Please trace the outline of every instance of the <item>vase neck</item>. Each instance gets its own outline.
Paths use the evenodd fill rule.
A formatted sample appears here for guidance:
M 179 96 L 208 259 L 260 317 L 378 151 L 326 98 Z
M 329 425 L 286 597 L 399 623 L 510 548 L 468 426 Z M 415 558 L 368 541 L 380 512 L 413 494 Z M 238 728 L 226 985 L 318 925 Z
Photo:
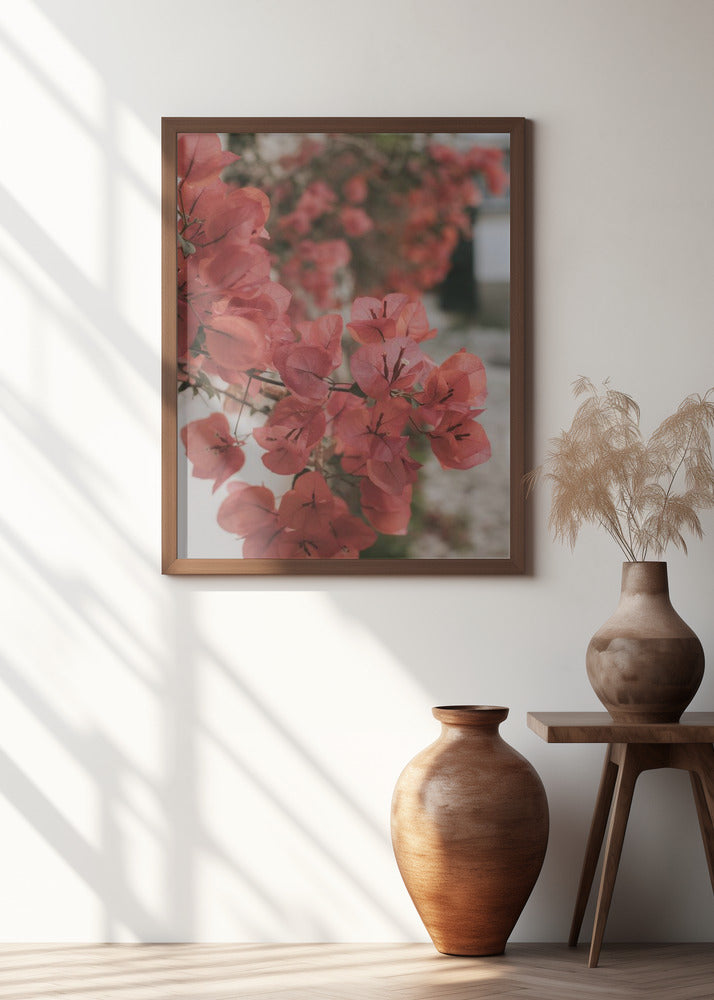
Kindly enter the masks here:
M 442 723 L 442 735 L 475 738 L 491 738 L 498 735 L 498 728 L 508 715 L 508 708 L 497 706 L 469 705 L 437 706 L 431 710 L 435 718 Z
M 432 713 L 435 718 L 446 725 L 475 726 L 497 726 L 507 718 L 509 709 L 503 706 L 481 705 L 450 705 L 433 707 Z
M 623 562 L 621 591 L 622 595 L 645 595 L 668 594 L 668 586 L 667 563 L 663 561 L 646 561 L 642 562 Z

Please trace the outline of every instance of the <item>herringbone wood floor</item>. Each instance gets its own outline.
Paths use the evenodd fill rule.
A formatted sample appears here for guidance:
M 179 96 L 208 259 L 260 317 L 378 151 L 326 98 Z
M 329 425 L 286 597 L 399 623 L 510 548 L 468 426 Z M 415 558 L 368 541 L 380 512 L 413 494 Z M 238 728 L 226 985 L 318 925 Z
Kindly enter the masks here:
M 8 945 L 0 947 L 0 1000 L 235 1000 L 481 1000 L 485 998 L 530 1000 L 714 1000 L 714 945 L 610 945 L 603 950 L 599 969 L 587 969 L 587 948 L 570 949 L 563 945 L 509 945 L 505 956 L 482 959 L 452 958 L 438 955 L 430 945 L 355 945 L 313 944 L 305 945 L 134 945 L 72 946 Z

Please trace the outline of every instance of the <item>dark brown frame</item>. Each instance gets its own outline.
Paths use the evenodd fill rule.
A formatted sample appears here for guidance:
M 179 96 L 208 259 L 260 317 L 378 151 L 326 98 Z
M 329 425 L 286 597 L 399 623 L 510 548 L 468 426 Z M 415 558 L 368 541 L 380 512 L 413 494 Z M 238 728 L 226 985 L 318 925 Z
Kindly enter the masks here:
M 162 118 L 162 573 L 177 575 L 405 575 L 500 575 L 525 573 L 526 558 L 524 502 L 522 484 L 525 467 L 526 253 L 526 118 Z M 176 143 L 179 132 L 263 132 L 498 132 L 510 134 L 510 553 L 509 558 L 460 559 L 370 559 L 366 560 L 210 559 L 178 558 L 177 487 L 178 464 L 176 371 L 177 367 L 176 311 Z

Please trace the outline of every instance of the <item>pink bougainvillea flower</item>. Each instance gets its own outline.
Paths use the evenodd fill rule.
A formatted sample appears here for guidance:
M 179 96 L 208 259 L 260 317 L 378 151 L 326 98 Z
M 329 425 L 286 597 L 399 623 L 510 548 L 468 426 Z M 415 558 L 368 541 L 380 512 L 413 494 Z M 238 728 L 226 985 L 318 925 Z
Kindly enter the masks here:
M 328 309 L 340 304 L 336 291 L 336 273 L 348 264 L 351 258 L 350 248 L 344 240 L 336 239 L 318 242 L 311 240 L 303 240 L 297 244 L 293 255 L 284 262 L 281 271 L 281 279 L 292 289 L 299 289 L 311 297 L 320 309 Z M 300 303 L 293 301 L 294 306 Z
M 244 465 L 245 458 L 243 450 L 231 433 L 227 418 L 223 413 L 214 413 L 207 417 L 191 422 L 181 429 L 181 438 L 188 458 L 193 464 L 193 477 L 214 480 L 213 492 Z
M 432 450 L 443 468 L 465 470 L 481 464 L 491 457 L 491 447 L 487 436 L 482 426 L 469 414 L 453 411 L 446 411 L 436 428 L 429 435 Z
M 298 324 L 297 329 L 300 339 L 296 340 L 294 335 L 288 332 L 273 341 L 272 360 L 287 388 L 302 399 L 317 402 L 325 402 L 331 389 L 325 378 L 340 365 L 342 357 L 341 341 L 342 319 L 339 315 L 327 315 L 316 321 L 308 321 Z
M 218 523 L 223 529 L 244 539 L 242 553 L 244 558 L 275 558 L 279 556 L 280 542 L 284 532 L 277 522 L 277 512 L 275 508 L 275 499 L 271 491 L 263 486 L 252 486 L 246 483 L 228 483 L 229 496 L 222 503 L 217 516 Z
M 339 220 L 346 235 L 352 238 L 359 238 L 374 229 L 374 222 L 363 209 L 351 206 L 344 206 L 338 214 Z
M 342 423 L 347 413 L 354 411 L 361 411 L 365 409 L 364 400 L 348 392 L 336 391 L 330 395 L 324 407 L 327 419 L 326 435 L 332 440 L 335 451 L 340 454 L 344 449 L 345 440 L 353 433 L 348 427 L 346 436 L 342 431 Z
M 282 532 L 278 551 L 280 558 L 289 559 L 311 558 L 324 559 L 339 558 L 339 548 L 337 540 L 329 527 L 324 533 L 308 533 L 284 530 Z
M 282 558 L 281 547 L 285 532 L 280 528 L 272 526 L 259 529 L 247 536 L 243 542 L 242 558 Z
M 317 347 L 324 350 L 328 353 L 332 366 L 332 370 L 336 369 L 342 361 L 342 342 L 343 319 L 339 314 L 328 314 L 315 321 L 306 321 L 298 324 L 296 328 L 300 336 L 300 343 L 304 346 Z
M 351 177 L 344 182 L 342 186 L 342 192 L 345 198 L 350 204 L 355 205 L 361 204 L 367 199 L 368 189 L 366 178 L 362 174 L 358 174 Z
M 332 187 L 323 181 L 319 180 L 309 184 L 298 200 L 298 210 L 306 213 L 311 220 L 315 220 L 332 209 L 338 199 Z
M 274 526 L 277 515 L 274 494 L 265 486 L 253 486 L 244 482 L 228 483 L 228 495 L 219 508 L 217 520 L 221 528 L 240 537 L 244 537 L 262 528 Z
M 351 258 L 351 252 L 347 243 L 340 239 L 335 239 L 318 242 L 304 240 L 299 245 L 300 253 L 305 260 L 313 264 L 315 268 L 333 272 L 339 268 L 347 265 Z
M 200 279 L 213 296 L 236 294 L 244 298 L 250 298 L 260 293 L 265 285 L 270 279 L 270 257 L 266 250 L 258 246 L 242 247 L 238 246 L 234 247 L 228 246 L 216 251 L 214 255 L 205 258 L 200 262 L 198 271 Z
M 408 402 L 399 398 L 385 400 L 370 408 L 364 406 L 352 407 L 341 414 L 339 420 L 340 444 L 342 448 L 342 462 L 344 470 L 352 474 L 368 476 L 373 483 L 385 492 L 395 495 L 403 493 L 407 485 L 415 481 L 420 464 L 412 459 L 407 450 L 408 438 L 400 434 L 411 410 Z
M 387 398 L 368 408 L 362 401 L 355 399 L 355 403 L 350 402 L 348 397 L 341 412 L 334 418 L 337 425 L 336 430 L 340 444 L 345 454 L 366 458 L 373 457 L 379 460 L 388 460 L 394 450 L 386 443 L 395 439 L 406 443 L 407 439 L 401 436 L 411 409 L 410 404 L 402 398 Z
M 321 402 L 328 398 L 329 386 L 325 379 L 333 369 L 329 353 L 323 348 L 298 345 L 273 352 L 273 358 L 284 383 L 294 394 L 302 399 Z
M 278 521 L 284 529 L 281 545 L 281 555 L 285 558 L 333 558 L 338 555 L 340 547 L 332 526 L 334 518 L 345 514 L 346 506 L 331 494 L 322 476 L 317 473 L 308 473 L 298 479 L 295 488 L 284 495 L 279 508 Z
M 294 531 L 286 529 L 282 533 L 279 545 L 279 551 L 282 558 L 320 558 L 324 559 L 347 558 L 357 558 L 360 552 L 374 544 L 377 537 L 375 531 L 359 518 L 346 512 L 330 518 L 324 525 L 323 530 L 304 530 Z
M 207 215 L 204 227 L 207 243 L 212 246 L 222 240 L 224 245 L 245 245 L 258 238 L 267 238 L 268 234 L 264 227 L 270 211 L 269 197 L 257 188 L 242 188 L 232 187 L 226 189 L 223 198 L 211 208 Z M 203 204 L 201 210 L 206 211 Z
M 379 343 L 397 336 L 397 327 L 396 322 L 403 308 L 409 300 L 407 296 L 399 293 L 391 293 L 381 300 L 371 297 L 360 297 L 354 300 L 351 310 L 351 319 L 347 325 L 355 340 L 362 344 Z
M 407 336 L 419 343 L 425 340 L 434 338 L 437 332 L 436 328 L 430 327 L 425 308 L 421 302 L 416 300 L 409 300 L 401 310 L 397 322 L 397 336 Z
M 452 399 L 456 402 L 468 402 L 471 408 L 482 406 L 486 399 L 487 393 L 487 384 L 485 368 L 481 359 L 462 348 L 456 353 L 445 360 L 440 366 L 440 370 L 452 388 Z
M 263 298 L 259 301 L 253 300 L 227 299 L 216 299 L 212 306 L 212 311 L 203 320 L 205 326 L 221 330 L 225 327 L 231 332 L 234 317 L 253 324 L 263 339 L 265 352 L 269 352 L 269 346 L 274 338 L 283 328 L 282 317 L 278 316 L 276 320 L 271 322 L 272 307 L 260 308 L 261 304 L 269 300 Z
M 177 145 L 177 172 L 178 176 L 195 184 L 199 183 L 206 184 L 216 180 L 225 166 L 239 159 L 236 154 L 222 150 L 220 139 L 217 134 L 201 133 L 184 133 L 179 135 Z
M 357 558 L 360 552 L 372 546 L 377 540 L 376 532 L 359 517 L 345 513 L 335 517 L 332 522 L 332 530 L 337 541 L 338 549 L 337 558 Z
M 258 444 L 268 452 L 261 459 L 267 468 L 279 474 L 292 475 L 304 469 L 311 450 L 324 435 L 326 424 L 326 417 L 322 407 L 310 406 L 292 397 L 286 397 L 277 403 L 265 424 L 253 431 L 253 435 Z
M 322 475 L 316 472 L 309 472 L 298 478 L 294 487 L 283 496 L 278 513 L 280 525 L 294 530 L 319 533 L 325 530 L 325 526 L 329 521 L 330 515 L 334 512 L 335 498 Z
M 411 458 L 406 449 L 407 442 L 405 438 L 402 444 L 393 439 L 383 444 L 392 452 L 388 459 L 368 458 L 365 466 L 368 478 L 378 487 L 387 494 L 401 497 L 408 485 L 416 481 L 420 464 Z
M 381 300 L 373 297 L 360 297 L 354 301 L 348 326 L 355 340 L 363 344 L 378 343 L 398 337 L 409 337 L 417 343 L 436 336 L 436 329 L 430 328 L 424 307 L 421 302 L 410 300 L 407 295 L 400 293 L 390 293 Z
M 508 186 L 508 174 L 503 165 L 503 156 L 502 151 L 494 148 L 475 147 L 465 152 L 465 167 L 468 172 L 475 173 L 480 171 L 484 173 L 488 189 L 491 194 L 498 195 L 503 194 Z
M 273 282 L 268 282 L 263 286 L 259 295 L 244 299 L 237 295 L 212 300 L 211 311 L 203 321 L 208 325 L 213 325 L 213 321 L 217 316 L 225 314 L 240 316 L 252 322 L 259 328 L 265 339 L 267 352 L 265 359 L 266 366 L 270 366 L 273 349 L 283 343 L 293 343 L 294 339 L 284 307 L 289 303 L 290 295 L 283 287 Z
M 290 231 L 299 236 L 304 236 L 309 232 L 314 222 L 326 213 L 331 211 L 337 201 L 337 196 L 332 188 L 323 181 L 315 181 L 307 187 L 300 196 L 293 212 L 283 215 L 280 219 L 278 224 L 281 231 Z
M 418 396 L 419 410 L 416 419 L 423 425 L 436 425 L 440 420 L 444 410 L 464 412 L 482 406 L 487 396 L 486 371 L 480 358 L 462 349 L 448 358 L 428 375 L 424 385 L 424 390 Z
M 262 368 L 266 352 L 266 341 L 264 333 L 256 322 L 243 316 L 232 313 L 225 313 L 210 318 L 210 325 L 205 326 L 205 346 L 215 370 L 229 383 L 238 382 L 248 369 Z M 206 363 L 205 367 L 208 371 L 212 366 Z
M 436 142 L 431 142 L 428 148 L 429 154 L 434 161 L 441 164 L 453 166 L 459 164 L 461 155 L 459 151 L 448 145 Z
M 257 241 L 268 237 L 265 225 L 270 208 L 268 198 L 259 189 L 230 187 L 219 180 L 206 187 L 184 184 L 178 190 L 179 226 L 179 266 L 182 258 L 195 257 L 200 261 L 205 257 L 213 257 L 232 245 L 266 253 Z
M 360 483 L 361 509 L 371 525 L 382 534 L 395 535 L 406 535 L 411 516 L 412 487 L 408 485 L 401 494 L 397 496 L 387 493 L 374 484 L 369 478 L 363 478 Z
M 351 516 L 344 500 L 332 494 L 324 478 L 319 472 L 305 474 L 298 479 L 293 489 L 283 496 L 278 513 L 278 523 L 284 530 L 280 545 L 281 555 L 286 558 L 317 558 L 354 557 L 363 549 L 373 544 L 376 539 L 374 532 L 358 518 Z
M 306 212 L 295 210 L 282 216 L 278 222 L 278 227 L 282 234 L 289 240 L 297 236 L 304 236 L 309 233 L 311 226 L 311 219 Z
M 256 407 L 260 405 L 259 399 L 262 389 L 262 383 L 246 373 L 237 380 L 227 385 L 223 402 L 223 411 L 230 416 L 235 414 L 240 420 L 247 402 Z
M 261 286 L 259 295 L 253 297 L 250 304 L 255 308 L 261 310 L 269 321 L 279 319 L 287 321 L 286 313 L 290 303 L 291 293 L 283 286 L 273 281 L 269 281 Z
M 380 343 L 370 343 L 362 345 L 354 354 L 350 363 L 351 372 L 360 389 L 368 396 L 377 399 L 382 399 L 391 393 L 406 392 L 415 388 L 416 384 L 424 379 L 434 364 L 427 356 L 423 354 L 416 343 L 408 337 L 400 337 Z

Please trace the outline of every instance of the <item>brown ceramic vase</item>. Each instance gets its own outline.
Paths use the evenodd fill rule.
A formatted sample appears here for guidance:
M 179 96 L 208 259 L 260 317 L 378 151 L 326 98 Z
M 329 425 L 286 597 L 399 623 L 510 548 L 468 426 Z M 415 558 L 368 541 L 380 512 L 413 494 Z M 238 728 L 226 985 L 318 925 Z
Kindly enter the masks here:
M 432 709 L 443 728 L 440 737 L 407 765 L 396 784 L 391 813 L 392 841 L 397 862 L 409 894 L 438 952 L 454 955 L 500 955 L 540 873 L 548 837 L 548 805 L 543 785 L 531 764 L 501 738 L 497 727 L 508 716 L 508 708 L 485 706 L 447 706 Z
M 614 614 L 595 634 L 589 644 L 586 655 L 587 672 L 594 691 L 614 720 L 631 723 L 661 723 L 678 721 L 700 685 L 704 668 L 704 652 L 697 636 L 675 611 L 670 602 L 666 562 L 627 562 L 623 564 L 621 597 Z

